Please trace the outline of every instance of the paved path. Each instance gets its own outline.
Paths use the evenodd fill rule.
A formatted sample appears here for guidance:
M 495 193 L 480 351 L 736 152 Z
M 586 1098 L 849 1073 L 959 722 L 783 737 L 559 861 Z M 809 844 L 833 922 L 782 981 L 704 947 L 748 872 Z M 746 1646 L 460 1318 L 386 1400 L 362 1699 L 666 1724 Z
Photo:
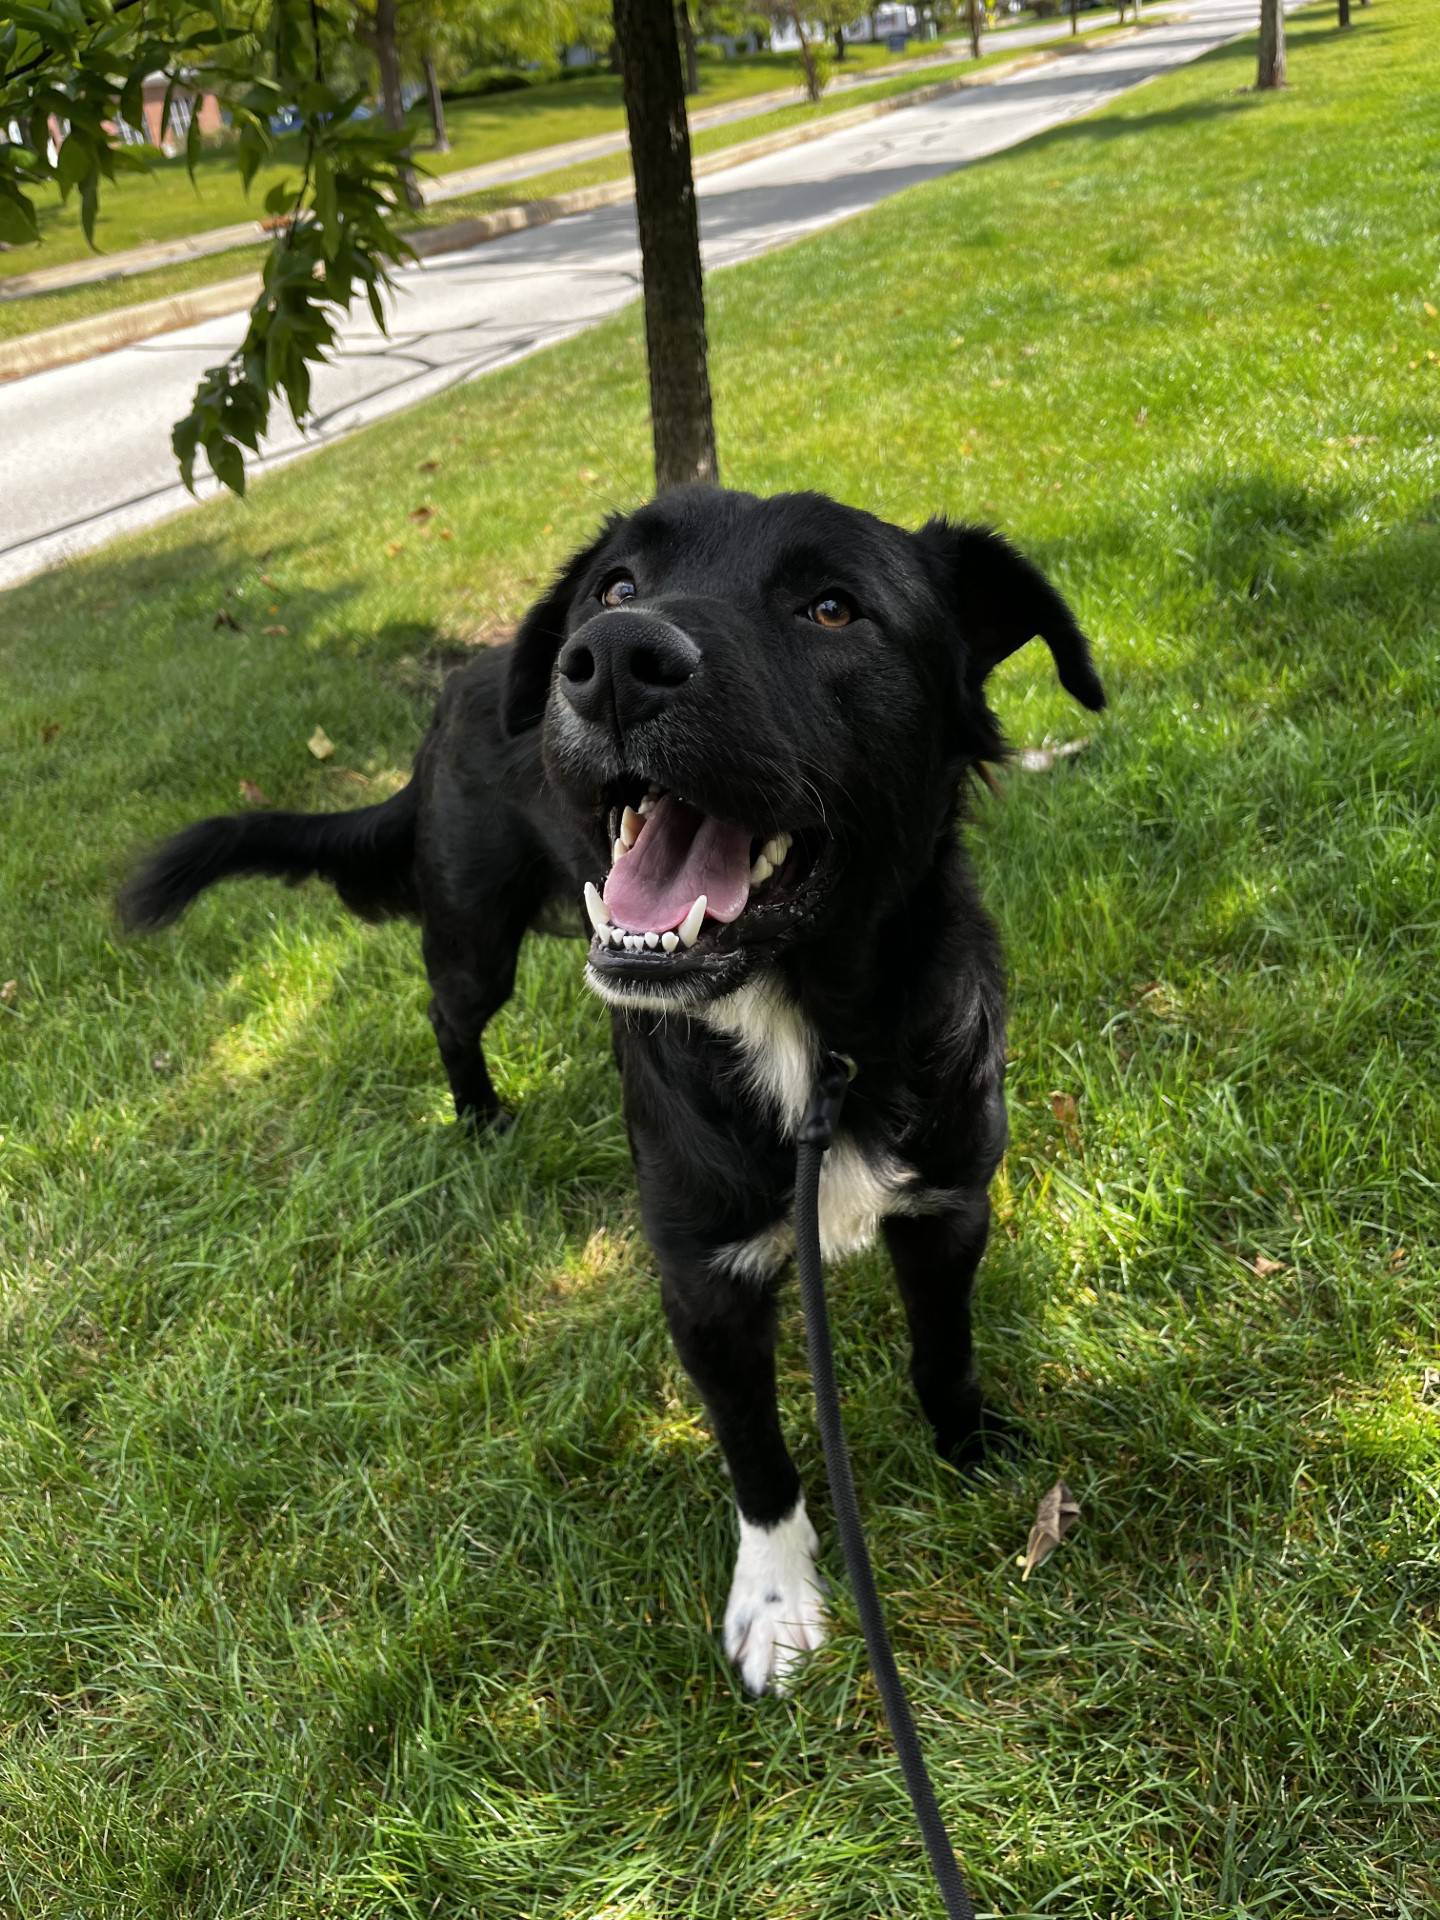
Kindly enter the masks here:
M 0 301 L 129 277 L 169 265 L 254 246 L 264 237 L 257 219 L 110 254 L 87 254 L 73 261 L 46 267 L 42 249 L 35 254 L 35 267 L 0 278 Z M 511 155 L 507 158 L 419 179 L 419 189 L 426 204 L 439 204 L 491 187 L 512 184 L 625 150 L 629 135 L 622 129 Z M 932 52 L 858 73 L 836 75 L 827 89 L 827 97 L 845 94 L 889 77 L 919 73 L 968 58 L 968 41 L 951 41 Z M 754 118 L 805 99 L 803 86 L 797 85 L 694 111 L 689 117 L 692 131 Z M 1059 39 L 1071 32 L 1066 19 L 1030 27 L 1000 30 L 983 36 L 983 53 L 1018 51 L 1040 42 Z M 1083 15 L 1081 34 L 1117 24 L 1120 15 L 1106 12 Z M 1168 3 L 1146 7 L 1146 17 L 1159 17 L 1178 10 Z
M 1256 26 L 1258 0 L 1194 0 L 1189 16 L 1109 48 L 1035 69 L 733 168 L 698 183 L 705 259 L 710 272 L 860 213 L 884 198 L 1082 114 L 1162 71 L 1171 69 Z M 359 314 L 345 327 L 335 363 L 315 378 L 316 415 L 304 439 L 287 423 L 273 438 L 260 470 L 573 334 L 638 297 L 640 273 L 632 207 L 628 202 L 423 263 L 401 275 L 389 338 Z M 198 374 L 224 357 L 243 332 L 243 316 L 230 316 L 0 387 L 0 587 L 186 506 L 188 497 L 176 481 L 168 430 L 187 409 Z

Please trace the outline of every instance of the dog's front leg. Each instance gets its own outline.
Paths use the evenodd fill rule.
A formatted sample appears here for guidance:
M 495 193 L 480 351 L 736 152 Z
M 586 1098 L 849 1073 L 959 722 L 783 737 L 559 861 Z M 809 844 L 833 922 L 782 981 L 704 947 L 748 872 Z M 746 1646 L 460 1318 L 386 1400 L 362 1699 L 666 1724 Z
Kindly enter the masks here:
M 984 1188 L 963 1194 L 963 1204 L 943 1214 L 888 1218 L 883 1227 L 909 1326 L 912 1345 L 911 1377 L 942 1455 L 961 1468 L 978 1465 L 989 1450 L 1008 1450 L 1015 1438 L 1012 1424 L 985 1403 L 973 1362 L 970 1303 L 974 1277 L 988 1237 L 990 1207 Z
M 741 1541 L 725 1613 L 725 1649 L 751 1693 L 782 1692 L 802 1654 L 819 1646 L 825 1637 L 825 1615 L 816 1560 L 818 1540 L 806 1513 L 798 1475 L 785 1443 L 779 1419 L 775 1374 L 776 1282 L 728 1276 L 709 1262 L 664 1264 L 663 1302 L 677 1353 L 702 1398 L 732 1476 Z

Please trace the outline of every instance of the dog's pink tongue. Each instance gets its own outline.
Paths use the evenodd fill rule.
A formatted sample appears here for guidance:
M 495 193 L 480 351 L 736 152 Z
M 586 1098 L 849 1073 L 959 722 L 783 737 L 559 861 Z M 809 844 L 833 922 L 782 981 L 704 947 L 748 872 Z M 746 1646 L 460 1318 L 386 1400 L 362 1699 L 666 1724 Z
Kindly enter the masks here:
M 748 898 L 751 836 L 745 829 L 720 822 L 666 794 L 659 799 L 645 820 L 634 847 L 613 865 L 602 895 L 613 924 L 634 933 L 662 932 L 677 928 L 699 895 L 707 896 L 707 918 L 729 923 L 741 914 Z

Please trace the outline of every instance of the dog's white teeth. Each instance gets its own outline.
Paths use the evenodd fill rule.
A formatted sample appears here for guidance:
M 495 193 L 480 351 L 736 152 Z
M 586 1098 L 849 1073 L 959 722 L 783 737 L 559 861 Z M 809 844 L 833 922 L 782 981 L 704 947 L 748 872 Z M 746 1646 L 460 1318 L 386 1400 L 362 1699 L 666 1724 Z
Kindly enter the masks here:
M 609 926 L 608 917 L 601 895 L 592 883 L 586 882 L 584 888 L 584 904 L 593 928 L 597 933 L 604 933 Z
M 619 949 L 623 943 L 624 937 L 620 929 L 612 925 L 606 929 L 606 936 L 610 945 Z
M 651 812 L 662 796 L 660 789 L 651 786 L 639 803 L 637 813 L 642 818 Z
M 644 944 L 647 949 L 653 950 L 659 945 L 659 937 L 657 933 L 653 932 L 647 932 L 644 936 Z
M 778 870 L 787 856 L 792 844 L 792 836 L 788 833 L 782 833 L 773 837 L 762 850 L 763 857 L 769 860 L 772 870 Z
M 644 824 L 640 814 L 626 805 L 621 817 L 618 838 L 628 851 L 635 843 Z
M 661 936 L 660 945 L 666 953 L 673 953 L 680 944 L 678 935 L 673 932 L 666 932 Z
M 750 871 L 750 880 L 753 885 L 759 885 L 770 878 L 774 870 L 771 860 L 766 853 L 762 852 L 761 856 L 754 862 Z
M 622 838 L 617 837 L 614 841 L 612 847 L 612 861 L 617 864 L 629 849 Z
M 694 945 L 703 923 L 708 902 L 708 896 L 700 895 L 695 901 L 677 930 L 679 940 L 688 948 Z

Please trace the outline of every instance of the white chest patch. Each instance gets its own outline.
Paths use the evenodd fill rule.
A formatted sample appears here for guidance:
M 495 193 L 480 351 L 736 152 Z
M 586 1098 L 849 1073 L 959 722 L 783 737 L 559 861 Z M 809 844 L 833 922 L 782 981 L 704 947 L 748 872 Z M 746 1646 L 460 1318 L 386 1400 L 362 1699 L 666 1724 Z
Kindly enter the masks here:
M 770 1109 L 785 1136 L 793 1138 L 809 1106 L 820 1049 L 817 1035 L 788 997 L 771 981 L 762 979 L 707 1007 L 698 1017 L 735 1040 L 751 1090 Z M 822 1251 L 828 1260 L 858 1251 L 871 1243 L 884 1216 L 909 1210 L 917 1175 L 889 1154 L 867 1154 L 841 1130 L 825 1156 L 820 1175 L 819 1218 Z M 728 1271 L 763 1280 L 776 1272 L 793 1251 L 793 1229 L 785 1218 L 745 1241 L 722 1249 L 716 1261 Z

